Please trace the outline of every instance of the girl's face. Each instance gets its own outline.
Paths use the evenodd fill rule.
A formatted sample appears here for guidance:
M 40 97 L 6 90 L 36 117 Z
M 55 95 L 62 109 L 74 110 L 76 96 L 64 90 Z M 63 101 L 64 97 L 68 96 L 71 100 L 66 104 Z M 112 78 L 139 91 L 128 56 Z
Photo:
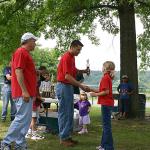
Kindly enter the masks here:
M 81 100 L 87 100 L 87 95 L 85 94 L 81 94 L 80 97 Z
M 110 77 L 111 75 L 112 81 L 115 77 L 115 72 L 116 74 L 115 70 L 111 70 L 110 73 Z

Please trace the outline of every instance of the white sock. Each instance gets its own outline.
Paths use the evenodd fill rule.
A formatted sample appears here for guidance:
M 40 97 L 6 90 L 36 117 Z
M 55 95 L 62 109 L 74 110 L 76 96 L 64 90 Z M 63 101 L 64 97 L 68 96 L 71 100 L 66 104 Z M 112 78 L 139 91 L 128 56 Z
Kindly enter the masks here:
M 32 131 L 32 135 L 36 135 L 37 133 L 37 131 Z
M 31 134 L 32 133 L 32 129 L 30 128 L 29 127 L 28 134 Z

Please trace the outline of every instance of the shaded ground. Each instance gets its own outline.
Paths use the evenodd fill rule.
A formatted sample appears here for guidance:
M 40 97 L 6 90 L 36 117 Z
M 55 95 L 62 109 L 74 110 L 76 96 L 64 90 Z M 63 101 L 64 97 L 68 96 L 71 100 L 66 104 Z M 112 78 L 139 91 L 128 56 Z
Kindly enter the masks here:
M 149 140 L 150 136 L 150 121 L 130 120 L 112 120 L 113 133 L 115 148 L 115 150 L 150 150 L 150 144 Z M 45 138 L 44 140 L 38 141 L 34 141 L 28 140 L 29 150 L 95 150 L 95 147 L 99 144 L 102 131 L 100 118 L 100 114 L 99 107 L 92 106 L 91 117 L 91 123 L 89 127 L 89 133 L 85 135 L 79 135 L 75 132 L 73 136 L 77 141 L 78 139 L 79 143 L 76 147 L 70 148 L 66 148 L 59 145 L 59 140 L 57 135 L 48 134 L 44 134 Z M 0 122 L 0 139 L 2 139 L 6 133 L 10 123 L 8 117 L 8 121 L 4 123 Z M 1 102 L 0 104 L 0 110 L 1 108 Z

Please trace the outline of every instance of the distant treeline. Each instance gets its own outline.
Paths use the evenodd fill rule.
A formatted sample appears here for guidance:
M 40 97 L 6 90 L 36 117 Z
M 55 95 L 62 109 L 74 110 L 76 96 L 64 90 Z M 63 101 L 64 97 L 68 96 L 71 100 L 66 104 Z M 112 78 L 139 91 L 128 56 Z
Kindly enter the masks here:
M 102 72 L 100 71 L 91 71 L 90 76 L 84 75 L 85 81 L 84 79 L 84 83 L 85 83 L 94 87 L 98 87 L 100 78 L 102 77 Z M 139 72 L 139 88 L 142 89 L 150 89 L 150 71 L 143 71 Z M 117 71 L 116 74 L 115 78 L 113 82 L 113 87 L 117 87 L 119 85 L 120 81 L 120 71 Z
M 84 78 L 84 83 L 85 83 L 94 87 L 98 87 L 100 78 L 102 77 L 102 72 L 100 71 L 91 71 L 90 75 L 89 76 L 85 75 L 84 76 L 85 80 Z M 147 71 L 143 72 L 139 72 L 139 88 L 143 89 L 147 90 L 145 89 L 150 89 L 150 71 Z M 113 87 L 117 87 L 119 85 L 120 81 L 120 72 L 118 71 L 117 70 L 115 78 L 113 82 Z M 0 82 L 3 82 L 3 75 L 0 75 Z

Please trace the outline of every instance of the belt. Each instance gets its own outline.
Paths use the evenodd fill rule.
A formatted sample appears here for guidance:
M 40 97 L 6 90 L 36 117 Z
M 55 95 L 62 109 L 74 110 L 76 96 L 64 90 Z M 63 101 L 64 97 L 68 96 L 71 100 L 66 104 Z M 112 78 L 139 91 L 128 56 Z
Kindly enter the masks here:
M 57 83 L 65 84 L 69 85 L 73 85 L 72 84 L 63 82 L 61 81 L 57 81 Z

